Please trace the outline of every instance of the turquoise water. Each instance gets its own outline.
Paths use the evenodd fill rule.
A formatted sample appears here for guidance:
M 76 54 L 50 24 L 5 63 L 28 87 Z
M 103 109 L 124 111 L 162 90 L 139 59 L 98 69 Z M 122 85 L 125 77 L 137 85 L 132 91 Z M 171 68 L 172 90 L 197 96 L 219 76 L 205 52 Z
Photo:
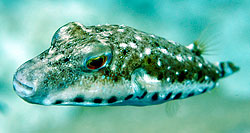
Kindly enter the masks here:
M 250 50 L 250 1 L 244 0 L 239 1 L 235 0 L 228 1 L 224 0 L 219 1 L 209 0 L 200 2 L 192 0 L 139 0 L 135 1 L 131 0 L 109 0 L 103 1 L 99 0 L 87 1 L 74 0 L 70 1 L 26 0 L 14 0 L 10 1 L 6 0 L 0 0 L 0 59 L 1 63 L 0 72 L 0 133 L 15 133 L 72 132 L 108 132 L 135 133 L 142 132 L 147 133 L 156 132 L 163 133 L 168 132 L 185 133 L 189 132 L 194 133 L 206 132 L 231 133 L 245 133 L 250 132 L 250 84 L 249 80 Z M 77 21 L 85 25 L 110 24 L 123 24 L 176 41 L 184 45 L 190 44 L 201 35 L 205 38 L 209 38 L 210 54 L 204 56 L 211 62 L 229 60 L 240 66 L 241 70 L 237 73 L 220 81 L 219 87 L 205 94 L 186 99 L 174 101 L 159 105 L 143 107 L 81 107 L 45 106 L 33 105 L 25 102 L 16 95 L 12 87 L 12 78 L 15 71 L 21 64 L 37 55 L 49 47 L 52 36 L 59 27 L 71 21 Z

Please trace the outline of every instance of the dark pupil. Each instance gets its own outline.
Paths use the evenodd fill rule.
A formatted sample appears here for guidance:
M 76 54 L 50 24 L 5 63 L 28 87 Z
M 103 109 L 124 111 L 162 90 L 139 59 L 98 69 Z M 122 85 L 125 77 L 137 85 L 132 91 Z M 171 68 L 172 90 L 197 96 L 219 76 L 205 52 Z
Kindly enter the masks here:
M 98 58 L 100 59 L 92 60 L 92 62 L 90 62 L 90 65 L 93 66 L 97 66 L 97 67 L 102 65 L 103 61 L 103 58 Z
M 90 59 L 87 63 L 87 67 L 90 69 L 96 69 L 102 67 L 106 61 L 106 58 L 108 57 L 104 56 L 100 56 L 102 57 L 93 58 L 95 59 Z

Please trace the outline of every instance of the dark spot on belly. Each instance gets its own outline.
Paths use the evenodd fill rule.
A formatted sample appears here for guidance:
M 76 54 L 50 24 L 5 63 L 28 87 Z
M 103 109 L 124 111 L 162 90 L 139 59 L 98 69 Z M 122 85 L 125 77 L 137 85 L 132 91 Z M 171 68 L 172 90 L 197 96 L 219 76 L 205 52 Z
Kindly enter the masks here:
M 152 101 L 154 101 L 158 100 L 159 94 L 157 92 L 152 96 L 151 100 L 152 98 Z
M 64 100 L 56 100 L 54 104 L 61 104 L 63 101 Z
M 137 97 L 138 99 L 142 99 L 147 95 L 147 91 L 145 91 L 142 95 L 141 97 Z
M 128 100 L 132 98 L 133 96 L 133 94 L 128 95 L 126 98 L 125 96 L 125 100 Z
M 103 100 L 100 98 L 96 98 L 92 101 L 95 103 L 102 103 Z
M 180 93 L 177 93 L 173 99 L 178 99 L 182 96 L 182 92 L 178 92 Z
M 170 92 L 165 98 L 164 100 L 166 100 L 170 99 L 170 98 L 172 94 L 172 92 Z
M 205 93 L 206 92 L 208 88 L 204 88 L 206 89 L 203 89 L 201 93 Z
M 190 92 L 187 97 L 195 96 L 194 95 L 195 93 L 194 92 Z
M 113 103 L 117 101 L 117 97 L 113 96 L 108 99 L 108 103 Z
M 84 98 L 79 96 L 76 97 L 72 100 L 75 102 L 81 103 L 79 102 L 84 102 Z

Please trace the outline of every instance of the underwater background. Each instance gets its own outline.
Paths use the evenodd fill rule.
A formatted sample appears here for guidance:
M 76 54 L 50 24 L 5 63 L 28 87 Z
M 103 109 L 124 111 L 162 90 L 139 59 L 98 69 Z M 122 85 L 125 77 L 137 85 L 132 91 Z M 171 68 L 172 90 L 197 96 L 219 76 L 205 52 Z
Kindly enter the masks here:
M 205 0 L 201 1 L 189 0 L 95 0 L 88 1 L 72 0 L 69 1 L 65 0 L 0 0 L 0 87 L 0 133 L 43 133 L 47 132 L 60 133 L 65 133 L 69 132 L 74 133 L 81 132 L 96 133 L 111 133 L 115 132 L 124 133 L 164 133 L 168 132 L 181 133 L 250 133 L 250 31 L 250 0 Z M 86 107 L 56 106 L 45 106 L 30 104 L 24 101 L 15 94 L 12 85 L 12 81 L 13 75 L 18 67 L 23 63 L 39 54 L 50 46 L 50 42 L 53 34 L 59 27 L 71 21 L 77 21 L 85 25 L 110 24 L 122 24 L 178 42 L 184 45 L 188 45 L 198 38 L 202 38 L 207 41 L 210 48 L 207 55 L 203 56 L 211 62 L 222 61 L 231 61 L 240 67 L 240 71 L 233 75 L 219 81 L 219 86 L 211 91 L 204 94 L 185 99 L 172 101 L 158 105 L 141 107 L 128 106 Z

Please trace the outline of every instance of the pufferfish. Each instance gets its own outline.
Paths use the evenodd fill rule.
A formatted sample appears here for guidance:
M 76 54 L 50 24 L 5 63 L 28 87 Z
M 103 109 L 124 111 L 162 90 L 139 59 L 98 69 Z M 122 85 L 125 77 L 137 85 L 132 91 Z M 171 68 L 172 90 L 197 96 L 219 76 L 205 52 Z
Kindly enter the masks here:
M 211 90 L 215 87 L 219 79 L 228 76 L 240 69 L 231 62 L 221 62 L 213 64 L 204 59 L 201 54 L 202 50 L 197 43 L 193 43 L 187 46 L 183 46 L 176 42 L 123 25 L 109 25 L 85 26 L 77 22 L 70 22 L 57 30 L 53 36 L 50 48 L 46 50 L 39 55 L 21 65 L 17 70 L 13 78 L 13 86 L 15 91 L 21 98 L 30 103 L 45 105 L 66 105 L 91 106 L 114 105 L 127 105 L 142 106 L 158 104 L 173 100 L 186 98 L 201 94 Z

